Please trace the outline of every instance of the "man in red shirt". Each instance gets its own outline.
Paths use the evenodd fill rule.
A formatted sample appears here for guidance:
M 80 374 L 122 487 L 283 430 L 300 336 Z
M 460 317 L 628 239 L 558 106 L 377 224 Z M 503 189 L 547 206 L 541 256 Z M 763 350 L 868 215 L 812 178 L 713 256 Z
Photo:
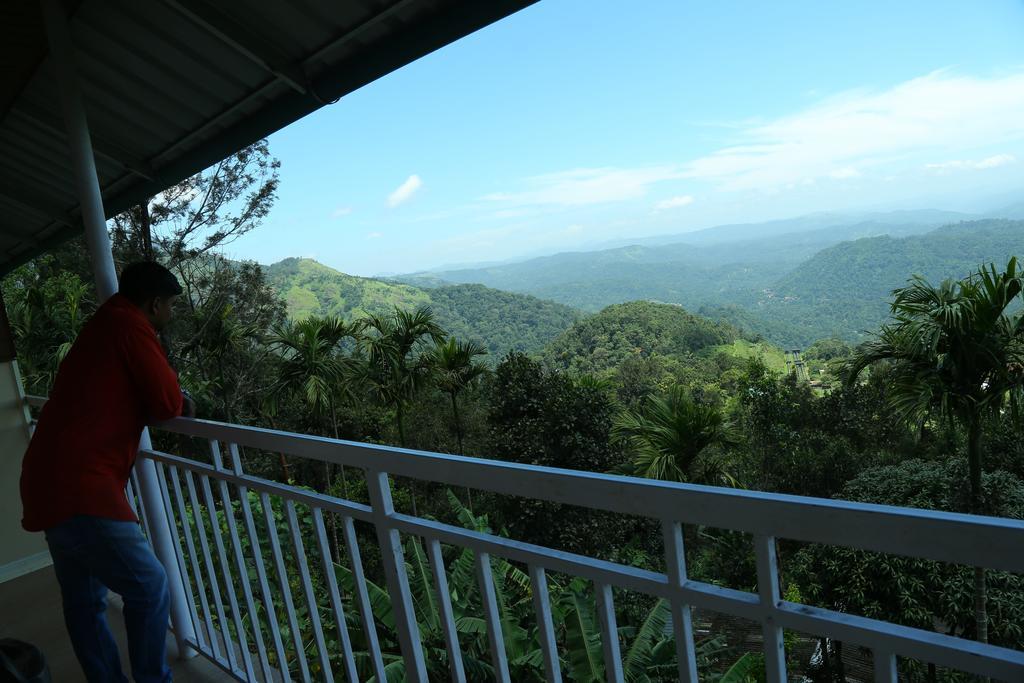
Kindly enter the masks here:
M 44 531 L 62 593 L 64 618 L 72 644 L 89 682 L 127 681 L 121 669 L 119 653 L 105 618 L 107 589 L 122 595 L 132 674 L 137 682 L 171 681 L 165 657 L 169 602 L 166 574 L 143 536 L 124 490 L 135 461 L 142 429 L 150 422 L 194 414 L 194 406 L 183 394 L 157 335 L 171 320 L 174 300 L 183 291 L 172 273 L 157 263 L 143 262 L 126 266 L 121 275 L 119 292 L 106 301 L 86 324 L 61 365 L 24 458 L 20 485 L 24 513 L 22 524 L 27 531 Z

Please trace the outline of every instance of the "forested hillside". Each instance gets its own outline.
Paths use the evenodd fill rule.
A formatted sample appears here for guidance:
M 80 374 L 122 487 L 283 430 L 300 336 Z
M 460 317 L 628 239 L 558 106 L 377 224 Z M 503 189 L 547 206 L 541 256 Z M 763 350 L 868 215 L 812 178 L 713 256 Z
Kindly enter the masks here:
M 845 242 L 822 251 L 780 279 L 767 290 L 755 310 L 756 318 L 764 319 L 791 336 L 777 340 L 785 344 L 805 345 L 816 339 L 835 335 L 850 341 L 862 341 L 868 332 L 876 329 L 888 316 L 891 290 L 903 285 L 912 274 L 920 275 L 933 282 L 965 276 L 980 265 L 991 262 L 1004 267 L 1010 256 L 1024 254 L 1024 221 L 984 220 L 947 226 L 922 235 L 899 238 L 884 236 Z M 755 319 L 747 322 L 751 328 L 757 325 Z
M 545 353 L 545 357 L 552 365 L 582 373 L 593 373 L 616 367 L 627 358 L 657 355 L 679 357 L 690 355 L 710 346 L 728 344 L 740 337 L 739 332 L 732 326 L 691 314 L 680 306 L 638 301 L 626 304 L 614 305 L 577 323 L 551 343 Z
M 512 350 L 531 353 L 537 352 L 581 317 L 580 313 L 567 306 L 525 295 L 491 289 L 480 285 L 455 285 L 429 290 L 430 304 L 441 325 L 459 339 L 474 339 L 483 344 L 495 359 Z
M 731 325 L 687 312 L 682 306 L 639 301 L 611 306 L 578 322 L 549 345 L 542 356 L 545 365 L 555 371 L 566 371 L 575 376 L 589 376 L 613 389 L 620 403 L 625 406 L 636 406 L 674 386 L 682 387 L 713 402 L 720 401 L 733 390 L 738 379 L 753 361 L 775 372 L 784 373 L 786 367 L 783 351 L 769 342 L 752 341 Z
M 537 352 L 579 318 L 579 313 L 569 307 L 526 295 L 496 290 L 479 285 L 455 285 L 426 290 L 409 285 L 347 275 L 310 259 L 289 258 L 266 268 L 267 280 L 285 300 L 290 318 L 301 319 L 313 315 L 337 314 L 350 319 L 367 313 L 388 314 L 396 307 L 405 309 L 423 305 L 430 306 L 439 324 L 460 340 L 476 341 L 484 346 L 495 359 L 511 350 L 532 353 Z

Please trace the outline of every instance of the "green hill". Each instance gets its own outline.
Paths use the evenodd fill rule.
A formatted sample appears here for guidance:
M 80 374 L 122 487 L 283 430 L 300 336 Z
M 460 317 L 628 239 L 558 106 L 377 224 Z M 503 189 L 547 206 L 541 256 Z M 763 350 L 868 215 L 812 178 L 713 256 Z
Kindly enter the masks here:
M 689 356 L 709 347 L 731 344 L 740 337 L 739 331 L 730 325 L 689 313 L 680 306 L 641 301 L 609 306 L 599 313 L 579 321 L 552 342 L 545 351 L 545 359 L 549 365 L 581 373 L 598 373 L 618 366 L 628 358 L 656 356 L 679 358 Z
M 431 307 L 439 324 L 457 337 L 482 343 L 495 359 L 511 350 L 535 353 L 575 322 L 581 315 L 569 307 L 522 294 L 499 291 L 479 285 L 457 285 L 424 289 L 405 284 L 347 275 L 310 259 L 289 258 L 266 268 L 267 280 L 285 299 L 290 317 L 301 318 L 313 315 L 336 314 L 350 319 L 368 313 L 387 313 L 395 307 L 408 308 L 424 305 Z
M 881 236 L 845 242 L 823 250 L 780 279 L 765 291 L 753 310 L 756 316 L 769 321 L 779 330 L 784 329 L 792 336 L 774 341 L 790 345 L 804 346 L 816 339 L 834 336 L 853 342 L 861 341 L 887 319 L 891 291 L 905 284 L 911 275 L 918 274 L 933 282 L 965 276 L 980 265 L 992 262 L 1004 266 L 1011 255 L 1024 255 L 1024 221 L 989 219 L 946 226 L 925 234 L 900 238 Z
M 342 273 L 311 259 L 289 258 L 266 267 L 265 271 L 269 282 L 285 299 L 290 317 L 299 319 L 314 315 L 334 314 L 349 318 L 368 313 L 381 313 L 389 311 L 395 306 L 409 308 L 430 303 L 430 297 L 428 293 L 416 287 L 349 275 Z
M 618 400 L 623 406 L 636 407 L 648 396 L 660 394 L 673 385 L 680 385 L 710 401 L 725 401 L 728 392 L 742 376 L 751 360 L 758 359 L 779 374 L 787 370 L 784 351 L 768 342 L 748 340 L 732 325 L 689 313 L 678 305 L 637 301 L 613 306 L 578 322 L 549 345 L 543 355 L 544 363 L 549 367 L 595 378 L 614 388 Z

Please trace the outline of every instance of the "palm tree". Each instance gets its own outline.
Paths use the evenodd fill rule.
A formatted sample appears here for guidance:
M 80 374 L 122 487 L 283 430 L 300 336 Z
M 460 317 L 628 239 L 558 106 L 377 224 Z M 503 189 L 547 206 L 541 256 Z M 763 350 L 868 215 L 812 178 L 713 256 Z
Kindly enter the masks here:
M 339 438 L 336 404 L 340 397 L 351 397 L 354 385 L 349 380 L 353 377 L 352 360 L 341 354 L 339 346 L 344 338 L 358 336 L 358 325 L 349 324 L 335 316 L 309 318 L 296 322 L 289 322 L 276 328 L 270 340 L 271 347 L 279 352 L 281 359 L 278 384 L 271 392 L 279 391 L 300 396 L 306 406 L 318 420 L 329 414 L 335 439 Z M 329 518 L 335 557 L 338 551 L 337 529 L 333 514 Z M 324 462 L 325 489 L 329 492 L 332 484 L 330 463 Z M 343 497 L 349 498 L 345 467 L 340 465 Z
M 474 362 L 474 357 L 486 355 L 486 350 L 474 342 L 459 342 L 452 336 L 446 342 L 436 345 L 431 353 L 431 359 L 438 387 L 450 396 L 459 454 L 464 454 L 463 438 L 461 420 L 458 408 L 458 395 L 473 384 L 489 370 L 484 364 Z M 470 488 L 466 487 L 468 508 L 473 511 L 472 493 Z
M 452 336 L 446 342 L 436 345 L 432 352 L 431 359 L 435 372 L 435 380 L 439 388 L 450 396 L 459 453 L 464 453 L 462 428 L 458 405 L 458 395 L 473 384 L 488 371 L 486 366 L 473 360 L 476 357 L 486 355 L 486 350 L 480 345 L 474 342 L 459 342 Z
M 650 397 L 638 410 L 627 410 L 614 420 L 612 438 L 625 444 L 634 461 L 626 465 L 631 475 L 680 482 L 710 483 L 724 479 L 729 480 L 722 470 L 718 462 L 702 457 L 706 449 L 715 445 L 728 445 L 734 441 L 732 426 L 728 423 L 719 409 L 695 401 L 681 386 L 675 386 L 663 397 Z
M 371 333 L 362 335 L 360 340 L 366 353 L 368 362 L 365 368 L 367 379 L 384 404 L 394 409 L 400 446 L 407 446 L 404 426 L 404 412 L 408 403 L 425 385 L 431 370 L 428 355 L 413 356 L 415 352 L 428 338 L 436 344 L 444 342 L 446 336 L 444 331 L 434 320 L 430 307 L 420 307 L 411 312 L 395 308 L 391 316 L 368 315 L 359 321 L 361 328 Z
M 966 428 L 969 469 L 969 511 L 974 515 L 983 513 L 982 466 L 982 424 L 985 416 L 998 415 L 1008 401 L 1016 419 L 1024 392 L 1024 315 L 1007 312 L 1014 300 L 1021 298 L 1024 276 L 1013 257 L 1002 273 L 993 266 L 983 267 L 962 281 L 947 280 L 935 287 L 917 275 L 905 287 L 894 291 L 891 309 L 894 322 L 883 326 L 876 339 L 863 344 L 852 357 L 846 381 L 852 384 L 867 367 L 883 361 L 890 365 L 892 407 L 907 421 L 922 427 L 931 414 Z M 983 568 L 975 568 L 974 605 L 978 641 L 988 641 L 985 573 Z

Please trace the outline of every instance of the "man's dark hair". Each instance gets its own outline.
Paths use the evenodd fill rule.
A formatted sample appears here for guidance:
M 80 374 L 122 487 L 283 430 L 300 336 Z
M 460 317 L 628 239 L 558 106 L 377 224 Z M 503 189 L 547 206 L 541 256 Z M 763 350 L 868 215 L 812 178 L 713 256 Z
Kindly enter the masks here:
M 163 298 L 181 294 L 183 290 L 175 276 L 168 269 L 153 261 L 143 261 L 130 264 L 122 270 L 118 292 L 137 305 L 142 306 L 154 298 L 159 297 Z

